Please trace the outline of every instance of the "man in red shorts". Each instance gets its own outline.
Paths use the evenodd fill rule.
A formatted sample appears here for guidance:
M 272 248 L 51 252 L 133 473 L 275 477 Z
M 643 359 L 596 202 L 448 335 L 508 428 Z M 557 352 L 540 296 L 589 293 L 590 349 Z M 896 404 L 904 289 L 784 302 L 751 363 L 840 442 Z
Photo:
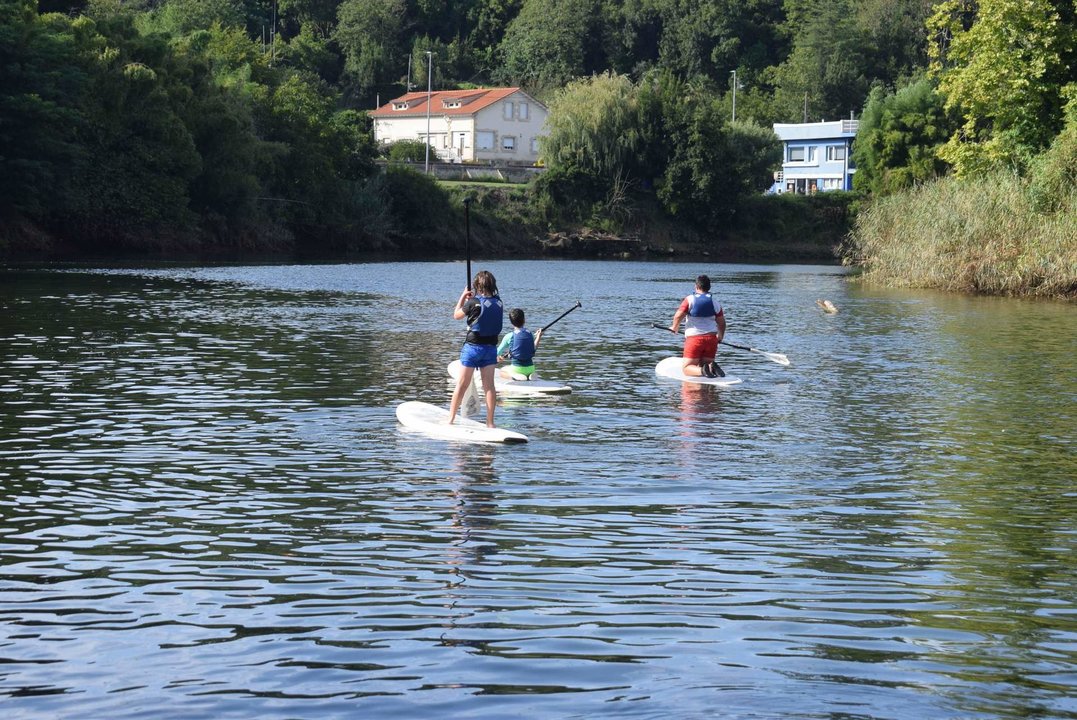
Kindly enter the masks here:
M 688 296 L 682 301 L 673 318 L 671 331 L 678 332 L 681 319 L 685 319 L 685 341 L 683 353 L 683 372 L 687 375 L 707 377 L 723 377 L 725 374 L 715 362 L 718 345 L 725 333 L 726 324 L 722 307 L 710 294 L 711 281 L 707 275 L 699 275 L 696 280 L 694 293 Z

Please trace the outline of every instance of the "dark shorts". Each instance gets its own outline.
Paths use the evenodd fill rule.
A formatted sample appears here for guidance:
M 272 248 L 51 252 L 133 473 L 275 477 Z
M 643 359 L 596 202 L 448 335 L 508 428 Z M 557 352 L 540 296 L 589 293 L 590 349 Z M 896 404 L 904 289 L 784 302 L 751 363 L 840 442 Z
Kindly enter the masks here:
M 460 352 L 460 361 L 463 366 L 474 368 L 480 368 L 491 365 L 495 365 L 497 361 L 496 345 L 480 345 L 469 343 L 464 343 Z
M 690 359 L 701 359 L 705 358 L 712 359 L 716 357 L 718 342 L 717 336 L 712 334 L 687 336 L 684 345 L 683 358 Z

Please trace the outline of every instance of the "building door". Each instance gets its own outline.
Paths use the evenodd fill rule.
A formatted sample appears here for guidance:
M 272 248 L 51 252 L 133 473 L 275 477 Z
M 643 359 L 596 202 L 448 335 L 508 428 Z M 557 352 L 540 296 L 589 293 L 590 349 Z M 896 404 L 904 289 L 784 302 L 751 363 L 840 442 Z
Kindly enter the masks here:
M 467 132 L 454 132 L 454 142 L 453 144 L 457 154 L 460 159 L 464 159 L 464 156 L 467 139 Z

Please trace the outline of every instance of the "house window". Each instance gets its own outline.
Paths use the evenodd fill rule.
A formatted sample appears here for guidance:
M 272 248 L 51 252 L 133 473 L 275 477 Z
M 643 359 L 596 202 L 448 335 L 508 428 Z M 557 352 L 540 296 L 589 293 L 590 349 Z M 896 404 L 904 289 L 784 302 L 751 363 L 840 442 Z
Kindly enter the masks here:
M 513 136 L 503 136 L 501 142 L 501 147 L 503 151 L 510 152 L 514 152 L 516 147 L 516 138 Z
M 539 153 L 539 142 L 538 138 L 532 138 L 530 145 L 530 150 L 531 154 L 536 155 Z
M 393 109 L 397 111 L 406 110 L 408 109 L 409 105 L 407 102 L 403 102 L 399 103 L 393 103 Z
M 806 148 L 802 146 L 790 146 L 788 149 L 788 157 L 787 162 L 804 162 L 806 155 Z
M 475 136 L 476 142 L 476 148 L 479 150 L 493 150 L 495 137 L 494 132 L 490 131 L 478 131 Z
M 513 119 L 514 109 L 514 102 L 505 102 L 503 108 L 503 113 L 504 119 L 509 120 Z
M 519 105 L 519 119 L 525 121 L 529 119 L 529 105 L 525 102 L 521 102 Z
M 816 146 L 809 146 L 807 149 L 808 153 L 807 162 L 812 164 L 816 163 Z
M 846 149 L 844 145 L 840 145 L 836 146 L 827 146 L 827 161 L 844 161 L 846 157 Z

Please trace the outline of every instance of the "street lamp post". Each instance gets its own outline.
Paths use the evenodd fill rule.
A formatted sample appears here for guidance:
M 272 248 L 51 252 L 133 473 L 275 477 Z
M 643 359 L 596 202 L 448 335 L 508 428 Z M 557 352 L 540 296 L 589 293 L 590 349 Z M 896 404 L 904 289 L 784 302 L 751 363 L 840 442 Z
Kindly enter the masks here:
M 736 70 L 731 71 L 733 79 L 732 106 L 732 121 L 735 122 L 736 120 L 736 101 L 737 81 Z
M 431 107 L 432 85 L 432 51 L 424 51 L 428 58 L 428 84 L 427 107 L 426 147 L 425 173 L 429 175 L 430 138 Z

